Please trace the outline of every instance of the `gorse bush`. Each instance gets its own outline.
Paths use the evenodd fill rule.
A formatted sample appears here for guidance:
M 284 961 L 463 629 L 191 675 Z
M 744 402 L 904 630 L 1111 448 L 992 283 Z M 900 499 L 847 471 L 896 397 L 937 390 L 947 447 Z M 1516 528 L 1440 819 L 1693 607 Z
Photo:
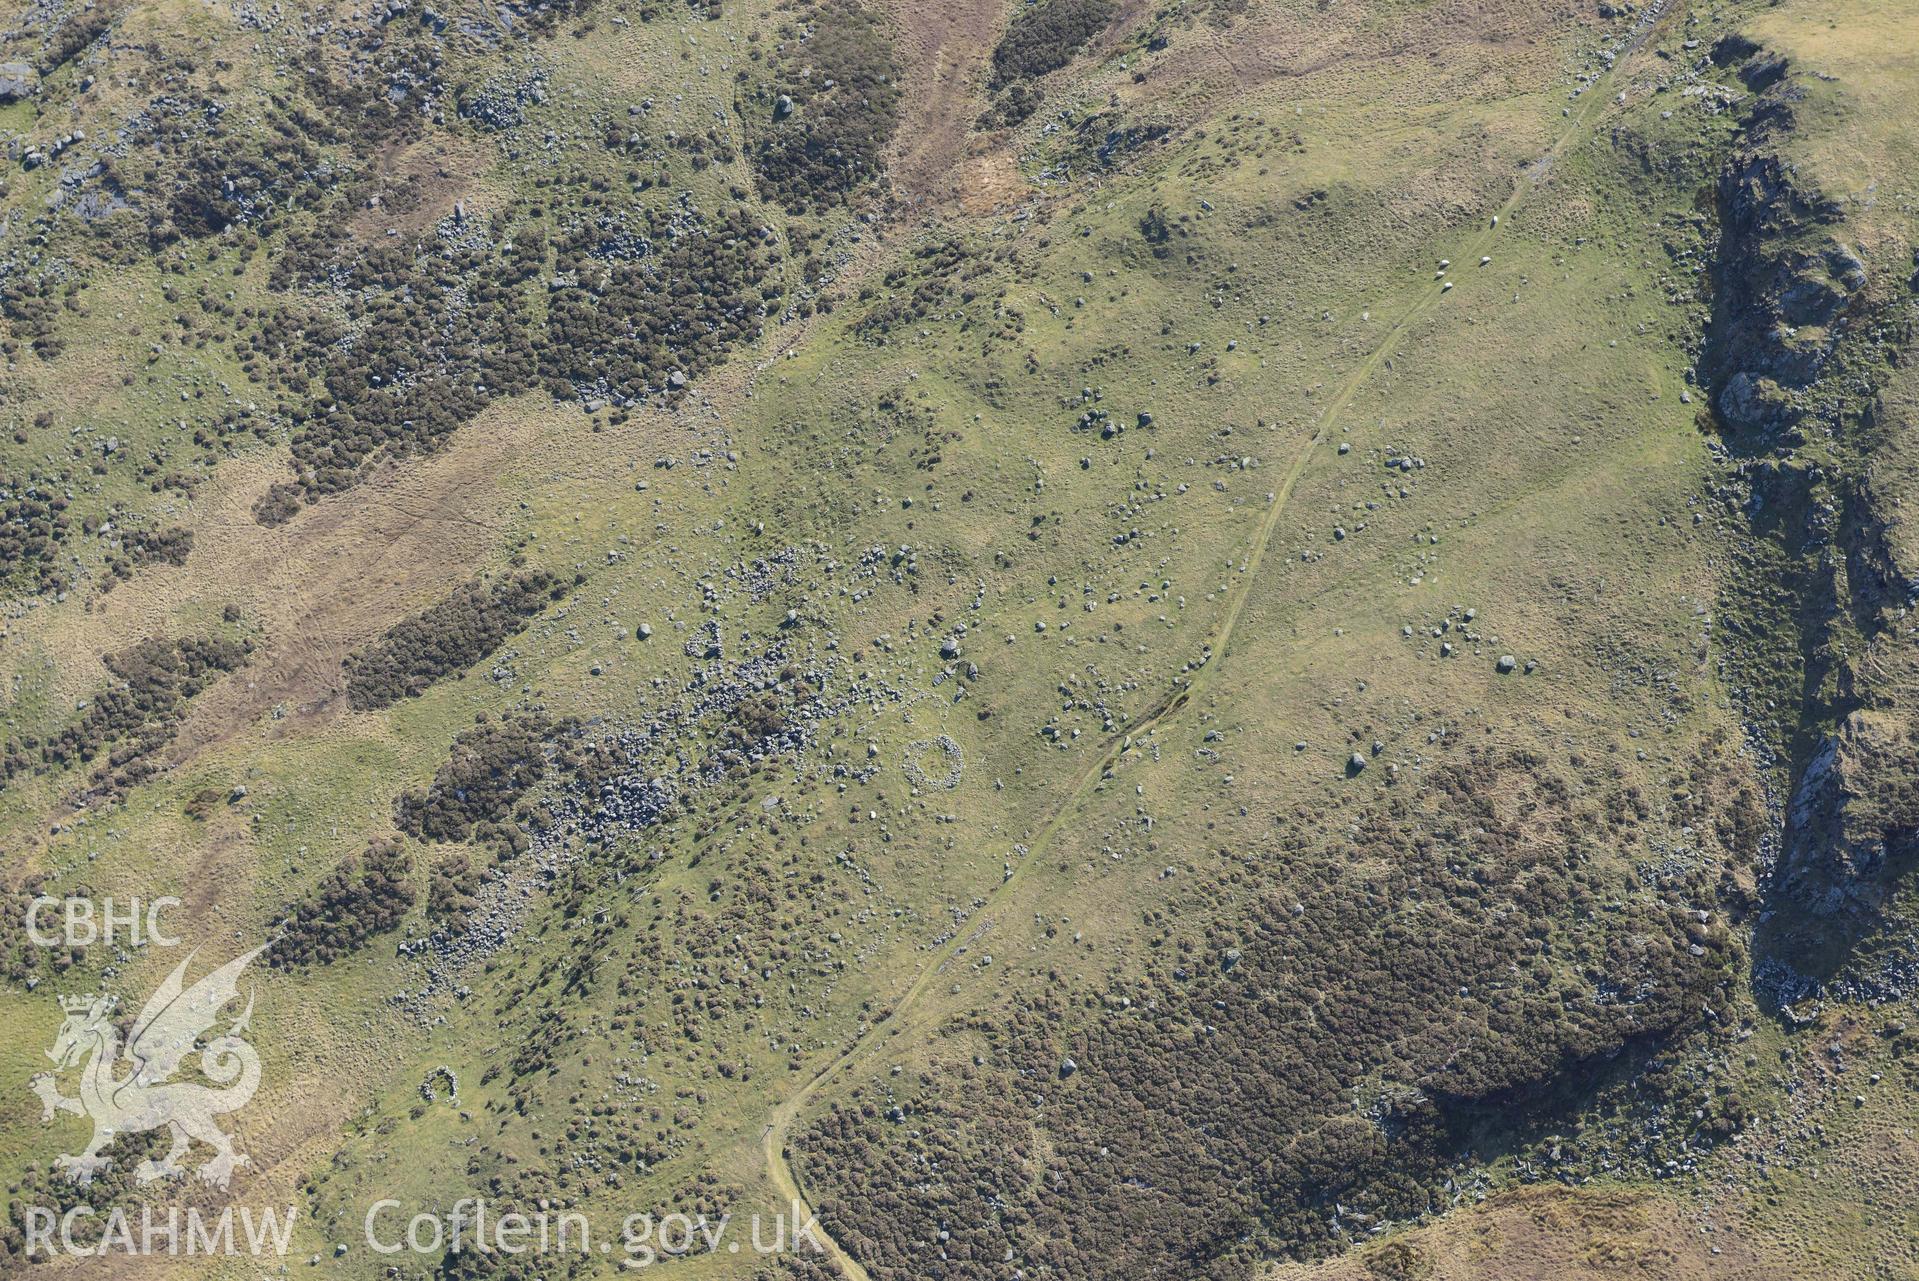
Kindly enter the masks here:
M 806 34 L 789 37 L 774 62 L 772 118 L 759 123 L 750 154 L 762 193 L 794 213 L 824 210 L 879 174 L 882 150 L 898 125 L 900 110 L 899 68 L 885 20 L 856 0 L 826 0 L 806 11 Z
M 1702 923 L 1697 904 L 1714 902 L 1714 886 L 1684 872 L 1649 894 L 1614 851 L 1635 845 L 1642 822 L 1626 802 L 1615 824 L 1599 816 L 1612 799 L 1595 788 L 1582 796 L 1534 756 L 1486 753 L 1434 769 L 1425 788 L 1332 820 L 1301 814 L 1281 827 L 1280 848 L 1246 853 L 1188 910 L 1147 913 L 1150 951 L 1145 973 L 1085 988 L 1059 978 L 1017 997 L 1003 1016 L 968 1018 L 949 1030 L 985 1040 L 990 1052 L 930 1072 L 923 1089 L 862 1087 L 795 1145 L 825 1222 L 881 1279 L 1001 1277 L 1016 1266 L 1035 1276 L 1249 1278 L 1273 1254 L 1313 1255 L 1341 1245 L 1328 1208 L 1335 1201 L 1381 1219 L 1424 1214 L 1432 1185 L 1485 1112 L 1510 1118 L 1547 1088 L 1572 1090 L 1630 1048 L 1686 1033 L 1724 993 L 1732 955 L 1725 926 Z M 1284 885 L 1259 886 L 1283 866 Z
M 272 944 L 268 959 L 281 968 L 327 964 L 359 949 L 376 935 L 396 929 L 415 902 L 415 892 L 407 881 L 412 864 L 399 841 L 375 840 L 360 857 L 349 856 L 323 878 L 310 895 L 288 909 L 284 931 Z
M 109 578 L 103 589 L 116 579 L 129 578 L 137 568 L 151 564 L 162 563 L 177 567 L 185 564 L 192 550 L 194 539 L 192 531 L 181 526 L 162 530 L 136 530 L 124 536 L 119 554 L 110 556 L 106 563 Z
M 344 214 L 293 240 L 275 263 L 271 281 L 285 301 L 238 354 L 257 375 L 278 378 L 290 396 L 282 409 L 291 425 L 295 479 L 274 486 L 255 510 L 264 523 L 281 523 L 314 498 L 351 487 L 376 461 L 432 452 L 494 400 L 543 387 L 557 399 L 616 403 L 679 396 L 691 380 L 759 330 L 774 240 L 740 204 L 707 216 L 682 203 L 666 208 L 644 204 L 600 176 L 558 179 L 554 204 L 521 201 L 490 216 L 449 219 L 430 237 L 361 245 L 343 232 Z M 346 325 L 310 295 L 328 293 L 345 300 Z
M 557 399 L 587 396 L 625 401 L 677 390 L 757 330 L 764 311 L 756 287 L 766 274 L 769 240 L 744 208 L 737 207 L 707 219 L 654 211 L 625 218 L 617 230 L 589 218 L 555 237 L 557 278 L 575 283 L 552 292 L 538 365 L 539 375 Z
M 269 523 L 293 514 L 301 499 L 342 490 L 356 482 L 369 461 L 433 451 L 496 397 L 530 390 L 535 384 L 537 326 L 523 285 L 539 276 L 548 246 L 539 228 L 495 225 L 490 236 L 466 238 L 445 250 L 411 243 L 352 244 L 334 220 L 295 242 L 275 265 L 274 284 L 288 294 L 287 315 L 268 335 L 269 353 L 285 363 L 288 390 L 306 394 L 316 380 L 327 394 L 325 410 L 301 402 L 288 405 L 296 481 L 274 487 L 256 513 Z M 323 308 L 309 311 L 296 291 L 303 283 L 322 281 L 344 292 L 348 321 L 359 333 L 351 348 L 342 345 L 343 329 Z
M 1002 88 L 1019 80 L 1035 78 L 1065 66 L 1081 48 L 1105 27 L 1116 10 L 1111 0 L 1044 0 L 1040 3 L 1024 5 L 1014 17 L 992 55 L 992 88 Z
M 178 639 L 152 638 L 102 660 L 113 679 L 95 690 L 79 716 L 44 741 L 28 735 L 9 741 L 0 760 L 0 782 L 30 771 L 92 762 L 111 746 L 112 750 L 94 783 L 116 789 L 146 776 L 153 767 L 148 757 L 172 738 L 189 701 L 220 675 L 234 671 L 247 660 L 250 643 L 215 637 Z
M 405 697 L 417 697 L 433 684 L 464 673 L 521 630 L 563 590 L 557 579 L 536 571 L 510 574 L 491 582 L 476 579 L 460 586 L 446 598 L 421 613 L 394 625 L 373 643 L 348 655 L 344 662 L 349 706 L 361 711 L 385 707 Z
M 60 549 L 69 536 L 71 525 L 64 488 L 34 473 L 24 477 L 0 474 L 0 577 L 7 585 L 24 587 L 39 593 L 58 589 L 67 582 L 59 560 Z
M 477 893 L 480 876 L 465 853 L 454 853 L 435 865 L 431 871 L 426 909 L 429 918 L 437 928 L 449 934 L 456 935 L 464 931 L 479 903 Z
M 400 829 L 422 840 L 459 844 L 474 835 L 476 825 L 504 823 L 522 797 L 544 777 L 548 762 L 546 747 L 549 737 L 572 730 L 570 725 L 533 713 L 492 719 L 481 715 L 474 728 L 458 735 L 428 789 L 403 793 L 396 804 Z

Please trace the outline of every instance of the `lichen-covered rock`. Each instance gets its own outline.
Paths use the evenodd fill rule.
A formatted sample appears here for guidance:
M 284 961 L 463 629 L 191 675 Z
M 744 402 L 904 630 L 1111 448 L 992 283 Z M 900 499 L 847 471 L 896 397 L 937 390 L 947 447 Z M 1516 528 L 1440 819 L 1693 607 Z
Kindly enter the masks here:
M 1793 899 L 1821 915 L 1878 908 L 1891 889 L 1891 873 L 1919 850 L 1919 762 L 1906 718 L 1894 713 L 1855 711 L 1823 740 L 1801 772 L 1788 810 L 1782 877 Z
M 1778 432 L 1796 424 L 1805 416 L 1794 395 L 1820 379 L 1868 285 L 1868 268 L 1857 251 L 1832 234 L 1843 222 L 1843 210 L 1829 198 L 1801 182 L 1776 149 L 1778 139 L 1789 131 L 1801 92 L 1783 59 L 1759 56 L 1756 47 L 1744 42 L 1714 49 L 1714 57 L 1723 63 L 1750 60 L 1740 75 L 1758 94 L 1744 148 L 1722 171 L 1718 185 L 1720 243 L 1714 315 L 1699 365 L 1703 383 L 1716 390 L 1712 404 L 1724 424 L 1739 435 Z
M 1737 431 L 1748 432 L 1774 431 L 1791 425 L 1802 416 L 1788 391 L 1772 378 L 1742 370 L 1732 376 L 1721 392 L 1716 403 L 1720 418 Z
M 0 104 L 9 104 L 34 95 L 39 91 L 39 77 L 33 67 L 23 62 L 0 62 Z

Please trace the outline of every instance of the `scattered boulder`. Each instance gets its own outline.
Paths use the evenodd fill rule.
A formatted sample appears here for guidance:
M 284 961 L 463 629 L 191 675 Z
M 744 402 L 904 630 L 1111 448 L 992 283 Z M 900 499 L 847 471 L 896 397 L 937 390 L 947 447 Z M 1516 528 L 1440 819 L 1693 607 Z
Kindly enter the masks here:
M 0 104 L 10 104 L 35 95 L 39 88 L 39 75 L 31 65 L 21 62 L 0 62 Z
M 1853 712 L 1819 745 L 1799 774 L 1788 809 L 1781 868 L 1788 893 L 1802 906 L 1820 915 L 1877 910 L 1893 890 L 1897 873 L 1919 849 L 1919 769 L 1914 768 L 1913 738 L 1895 714 L 1862 710 Z
M 1774 431 L 1793 425 L 1802 415 L 1789 392 L 1772 378 L 1741 370 L 1730 378 L 1719 395 L 1717 404 L 1721 418 L 1736 430 L 1744 432 Z

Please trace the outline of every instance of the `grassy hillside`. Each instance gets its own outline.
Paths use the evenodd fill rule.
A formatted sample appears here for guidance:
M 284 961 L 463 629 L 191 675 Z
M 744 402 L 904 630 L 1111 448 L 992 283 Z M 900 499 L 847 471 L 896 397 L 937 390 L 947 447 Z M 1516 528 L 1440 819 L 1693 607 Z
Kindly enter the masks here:
M 1915 239 L 1909 6 L 1826 0 L 1769 5 L 1043 4 L 598 0 L 537 6 L 37 6 L 13 23 L 0 260 L 0 503 L 6 567 L 3 1007 L 21 1033 L 0 1054 L 7 1257 L 36 1205 L 297 1205 L 289 1265 L 344 1278 L 611 1275 L 660 1244 L 618 1226 L 678 1213 L 731 1227 L 671 1262 L 689 1276 L 1874 1276 L 1910 1263 L 1911 741 L 1906 493 Z M 112 992 L 132 1014 L 186 949 L 38 946 L 24 928 L 33 896 L 181 900 L 166 919 L 204 970 L 267 943 L 244 985 L 263 1084 L 225 1123 L 250 1159 L 227 1188 L 132 1177 L 164 1135 L 126 1134 L 86 1190 L 56 1166 L 90 1131 L 30 1090 L 74 994 Z M 607 1251 L 375 1250 L 366 1217 L 384 1199 L 383 1240 L 475 1197 L 496 1213 L 577 1212 Z M 255 1262 L 119 1255 L 38 1267 L 251 1276 Z M 755 1249 L 747 1222 L 816 1212 L 825 1253 Z

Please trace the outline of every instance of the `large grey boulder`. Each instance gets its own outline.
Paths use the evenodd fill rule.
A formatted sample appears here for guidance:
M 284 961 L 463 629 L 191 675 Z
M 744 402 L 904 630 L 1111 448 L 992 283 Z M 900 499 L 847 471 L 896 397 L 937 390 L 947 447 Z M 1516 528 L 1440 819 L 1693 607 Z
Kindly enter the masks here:
M 1742 432 L 1762 432 L 1775 431 L 1793 424 L 1803 415 L 1788 391 L 1771 378 L 1740 371 L 1729 380 L 1719 395 L 1717 403 L 1720 415 L 1729 425 Z
M 1819 914 L 1878 909 L 1890 894 L 1898 869 L 1908 865 L 1919 839 L 1919 783 L 1909 741 L 1895 714 L 1863 710 L 1853 712 L 1819 745 L 1801 771 L 1788 807 L 1784 845 L 1779 871 L 1788 891 L 1802 905 Z
M 0 62 L 0 104 L 12 103 L 36 94 L 39 87 L 39 75 L 31 65 L 21 62 Z

